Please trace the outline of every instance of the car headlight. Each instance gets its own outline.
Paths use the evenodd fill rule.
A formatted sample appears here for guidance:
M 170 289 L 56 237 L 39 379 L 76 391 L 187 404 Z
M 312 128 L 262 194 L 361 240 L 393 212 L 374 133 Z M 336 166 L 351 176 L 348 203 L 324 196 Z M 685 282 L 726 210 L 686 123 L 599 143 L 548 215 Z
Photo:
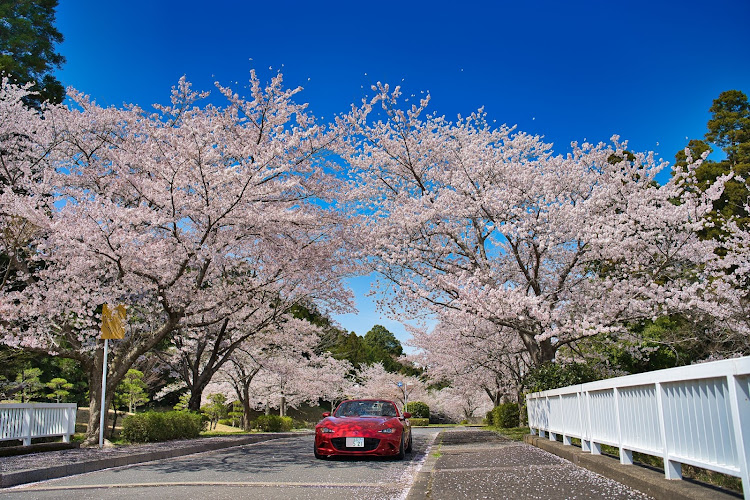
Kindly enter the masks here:
M 332 429 L 325 427 L 321 427 L 323 428 L 320 428 L 321 433 L 332 433 L 334 432 L 333 429 Z
M 393 428 L 386 428 L 379 431 L 380 433 L 391 434 L 395 432 L 395 429 Z

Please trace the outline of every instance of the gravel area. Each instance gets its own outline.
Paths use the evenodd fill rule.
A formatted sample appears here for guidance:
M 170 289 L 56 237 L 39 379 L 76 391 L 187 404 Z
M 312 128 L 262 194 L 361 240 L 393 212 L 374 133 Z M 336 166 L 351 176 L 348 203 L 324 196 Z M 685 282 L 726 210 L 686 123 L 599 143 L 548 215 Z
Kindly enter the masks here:
M 95 461 L 129 455 L 138 455 L 156 451 L 175 450 L 191 448 L 197 445 L 222 444 L 222 448 L 247 444 L 249 438 L 257 435 L 259 441 L 266 439 L 262 434 L 249 435 L 244 434 L 236 436 L 225 436 L 185 440 L 178 440 L 156 443 L 99 448 L 82 448 L 34 453 L 23 455 L 0 458 L 0 474 L 53 467 L 91 461 Z

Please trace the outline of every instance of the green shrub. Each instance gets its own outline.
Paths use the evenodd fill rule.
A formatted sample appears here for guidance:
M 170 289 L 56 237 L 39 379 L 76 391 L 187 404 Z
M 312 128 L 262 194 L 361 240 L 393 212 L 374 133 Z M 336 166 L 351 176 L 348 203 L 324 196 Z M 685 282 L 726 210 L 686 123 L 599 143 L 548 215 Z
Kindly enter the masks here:
M 536 392 L 585 383 L 597 380 L 608 378 L 608 375 L 599 367 L 591 364 L 581 363 L 574 363 L 564 364 L 553 362 L 547 362 L 532 369 L 525 377 L 524 384 L 529 388 L 529 392 Z
M 220 419 L 218 422 L 219 424 L 229 426 L 233 426 L 234 421 L 230 418 L 226 418 L 224 419 Z
M 123 422 L 122 437 L 130 442 L 139 443 L 156 442 L 177 439 L 190 439 L 198 437 L 202 428 L 201 416 L 195 413 L 180 411 L 173 411 L 169 412 L 148 412 L 126 416 Z
M 489 426 L 495 426 L 494 419 L 494 407 L 493 410 L 489 410 L 486 414 L 484 421 L 485 424 Z
M 429 406 L 425 403 L 417 401 L 407 403 L 406 408 L 407 412 L 411 413 L 412 417 L 421 419 L 423 418 L 430 419 L 430 410 Z
M 519 408 L 517 403 L 507 402 L 495 407 L 492 411 L 492 425 L 497 427 L 506 428 L 519 427 Z
M 464 419 L 460 421 L 461 426 L 462 425 L 465 425 L 469 423 L 470 422 L 466 419 Z
M 293 421 L 291 417 L 284 417 L 276 415 L 260 415 L 255 421 L 255 428 L 264 432 L 283 432 L 290 431 L 293 425 Z
M 297 429 L 314 429 L 317 422 L 310 422 L 302 420 L 294 419 L 292 428 Z
M 410 422 L 412 426 L 428 426 L 429 424 L 429 419 L 427 418 L 410 418 L 409 421 Z

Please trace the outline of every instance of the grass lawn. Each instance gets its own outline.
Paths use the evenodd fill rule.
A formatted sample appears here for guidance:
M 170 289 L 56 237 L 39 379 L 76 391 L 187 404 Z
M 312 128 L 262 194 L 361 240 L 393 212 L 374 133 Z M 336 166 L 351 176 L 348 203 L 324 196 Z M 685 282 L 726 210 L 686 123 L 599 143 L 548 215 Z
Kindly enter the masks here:
M 518 441 L 522 441 L 525 435 L 530 433 L 529 427 L 502 428 L 494 427 L 486 427 L 490 430 L 492 430 L 512 440 Z

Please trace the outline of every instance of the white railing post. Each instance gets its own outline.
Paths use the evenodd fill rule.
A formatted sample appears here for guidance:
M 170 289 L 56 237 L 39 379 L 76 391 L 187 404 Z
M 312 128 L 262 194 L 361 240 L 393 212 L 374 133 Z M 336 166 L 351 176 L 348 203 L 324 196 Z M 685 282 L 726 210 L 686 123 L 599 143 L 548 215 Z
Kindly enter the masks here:
M 563 442 L 563 445 L 572 445 L 572 441 L 569 435 L 570 431 L 570 424 L 566 421 L 565 417 L 566 413 L 566 409 L 563 395 L 560 395 L 560 410 L 561 426 Z
M 620 463 L 624 465 L 632 465 L 633 463 L 632 451 L 625 449 L 623 445 L 622 421 L 623 419 L 622 414 L 622 407 L 620 395 L 620 391 L 618 388 L 614 388 L 615 416 L 616 422 L 617 436 L 620 460 Z
M 673 424 L 670 422 L 666 422 L 664 405 L 667 398 L 665 390 L 661 383 L 655 383 L 656 388 L 657 408 L 662 442 L 663 458 L 665 475 L 666 479 L 673 479 L 677 480 L 682 479 L 681 463 L 670 460 L 669 444 L 667 437 L 667 426 Z
M 738 463 L 740 471 L 743 489 L 746 498 L 750 498 L 750 472 L 748 468 L 750 465 L 750 435 L 745 435 L 744 430 L 748 431 L 750 427 L 750 385 L 747 381 L 744 385 L 737 375 L 730 375 L 727 378 L 731 415 L 738 457 Z
M 554 441 L 556 441 L 557 437 L 557 433 L 552 430 L 552 418 L 554 414 L 554 410 L 553 410 L 551 405 L 548 403 L 549 413 L 550 416 L 548 425 L 549 429 L 549 440 Z M 549 402 L 549 397 L 548 400 Z
M 29 446 L 31 443 L 31 427 L 32 413 L 33 409 L 30 406 L 23 409 L 23 419 L 21 437 L 24 446 Z
M 70 441 L 70 437 L 75 434 L 75 430 L 77 415 L 77 405 L 69 409 L 68 430 L 68 442 Z
M 62 438 L 64 443 L 70 443 L 70 435 L 68 432 L 69 430 L 70 412 L 68 409 L 64 409 L 62 413 L 62 420 L 61 425 L 63 429 L 63 433 Z
M 591 434 L 590 417 L 589 398 L 588 391 L 584 391 L 580 392 L 583 417 L 582 418 L 582 440 L 581 438 L 582 451 L 587 452 L 591 452 Z

